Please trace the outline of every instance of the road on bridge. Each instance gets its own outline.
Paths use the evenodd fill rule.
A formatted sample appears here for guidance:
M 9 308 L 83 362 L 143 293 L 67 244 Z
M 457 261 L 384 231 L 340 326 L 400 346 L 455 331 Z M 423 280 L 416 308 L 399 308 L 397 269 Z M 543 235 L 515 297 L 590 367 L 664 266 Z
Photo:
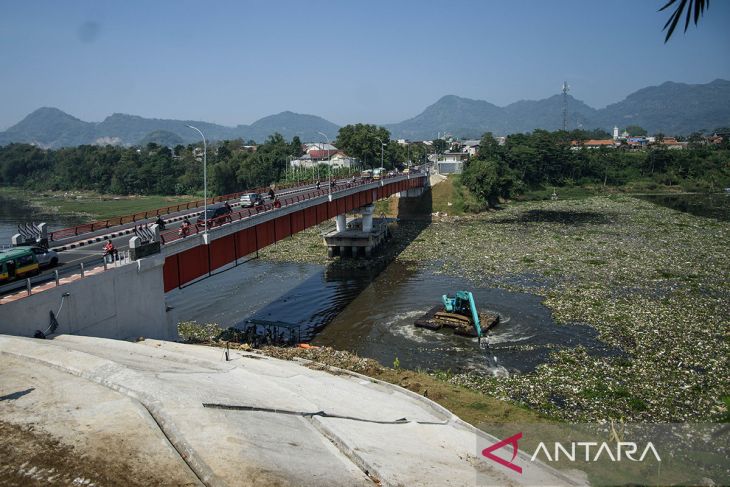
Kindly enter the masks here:
M 103 261 L 104 248 L 107 239 L 111 240 L 117 250 L 122 254 L 129 249 L 129 239 L 134 236 L 134 227 L 147 226 L 154 223 L 157 218 L 149 218 L 132 223 L 116 226 L 92 233 L 71 237 L 58 242 L 51 243 L 50 248 L 56 251 L 59 257 L 59 264 L 55 267 L 42 270 L 40 274 L 32 279 L 33 283 L 46 281 L 55 278 L 56 271 L 61 276 L 80 272 L 80 263 L 87 267 L 94 265 L 100 265 Z M 204 207 L 200 206 L 164 216 L 166 220 L 165 232 L 177 231 L 181 225 L 185 216 L 194 226 L 198 215 L 202 212 Z M 280 199 L 294 197 L 310 192 L 316 188 L 315 183 L 281 190 L 276 193 L 276 197 Z M 27 282 L 23 279 L 0 286 L 0 296 L 10 294 L 24 288 Z M 353 180 L 348 178 L 333 181 L 340 189 Z M 235 212 L 240 209 L 240 202 L 236 201 L 230 203 Z M 263 195 L 269 205 L 273 202 L 267 195 Z M 320 186 L 323 191 L 328 187 L 326 183 Z

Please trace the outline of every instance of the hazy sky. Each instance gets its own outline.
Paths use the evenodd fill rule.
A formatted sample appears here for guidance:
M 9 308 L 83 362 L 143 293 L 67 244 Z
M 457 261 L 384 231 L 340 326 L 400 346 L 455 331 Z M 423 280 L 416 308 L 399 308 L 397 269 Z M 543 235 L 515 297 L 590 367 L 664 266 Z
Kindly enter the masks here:
M 252 122 L 261 117 L 287 110 L 318 115 L 340 124 L 355 122 L 388 123 L 412 117 L 445 94 L 486 100 L 501 106 L 522 99 L 540 99 L 559 92 L 564 79 L 572 86 L 571 94 L 597 108 L 618 101 L 639 88 L 668 81 L 705 83 L 717 78 L 730 79 L 730 1 L 714 1 L 697 29 L 692 25 L 685 36 L 680 29 L 665 46 L 661 29 L 669 15 L 656 12 L 665 0 L 612 0 L 386 1 L 375 0 L 305 1 L 56 1 L 0 0 L 0 129 L 6 129 L 40 106 L 55 106 L 85 121 L 100 121 L 115 111 L 149 117 L 202 120 L 229 125 Z

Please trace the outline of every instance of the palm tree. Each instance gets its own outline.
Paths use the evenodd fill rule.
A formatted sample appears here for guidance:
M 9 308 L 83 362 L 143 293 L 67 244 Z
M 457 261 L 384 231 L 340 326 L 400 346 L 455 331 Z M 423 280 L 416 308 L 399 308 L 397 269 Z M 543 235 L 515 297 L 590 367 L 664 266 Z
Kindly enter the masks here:
M 673 33 L 686 8 L 684 32 L 686 31 L 692 18 L 696 26 L 700 18 L 703 14 L 705 9 L 709 9 L 709 0 L 669 0 L 659 11 L 664 11 L 676 3 L 676 6 L 670 17 L 665 24 L 663 30 L 668 30 L 665 39 L 665 43 L 669 40 Z

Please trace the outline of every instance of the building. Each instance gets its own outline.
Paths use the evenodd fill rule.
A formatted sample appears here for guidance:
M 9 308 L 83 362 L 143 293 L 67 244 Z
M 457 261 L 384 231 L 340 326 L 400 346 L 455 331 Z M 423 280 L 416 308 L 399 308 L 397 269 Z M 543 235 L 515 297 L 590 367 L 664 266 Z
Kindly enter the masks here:
M 657 142 L 657 145 L 661 145 L 666 147 L 668 149 L 672 149 L 676 150 L 678 149 L 682 149 L 686 147 L 687 143 L 677 142 L 676 138 L 670 137 L 664 137 L 661 141 Z
M 335 148 L 332 150 L 312 150 L 296 159 L 292 160 L 290 164 L 293 167 L 301 167 L 308 168 L 315 167 L 320 164 L 331 164 L 332 168 L 345 167 L 354 167 L 359 165 L 359 161 L 355 158 L 349 156 L 342 151 Z
M 463 164 L 469 158 L 469 154 L 465 152 L 446 152 L 446 153 L 438 155 L 436 161 L 436 168 L 438 173 L 443 174 L 460 174 L 463 170 Z
M 470 157 L 475 156 L 478 152 L 480 141 L 475 139 L 471 139 L 473 140 L 468 140 L 460 141 L 459 144 L 461 147 L 461 152 L 466 152 Z
M 339 150 L 334 145 L 327 143 L 306 143 L 303 148 L 305 153 L 309 153 L 312 151 L 328 151 L 328 150 L 333 152 Z
M 584 148 L 589 149 L 597 149 L 602 147 L 609 148 L 614 148 L 620 143 L 612 139 L 600 140 L 602 139 L 588 139 L 590 140 L 580 141 L 575 140 L 571 141 L 571 150 L 579 150 Z

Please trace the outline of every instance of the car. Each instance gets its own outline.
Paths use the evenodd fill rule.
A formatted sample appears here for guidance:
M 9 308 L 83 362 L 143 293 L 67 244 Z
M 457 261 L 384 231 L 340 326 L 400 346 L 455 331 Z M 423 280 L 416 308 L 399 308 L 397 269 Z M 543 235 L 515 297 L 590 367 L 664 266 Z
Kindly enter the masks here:
M 30 250 L 34 253 L 39 264 L 41 268 L 47 268 L 54 267 L 59 264 L 59 259 L 58 255 L 55 251 L 51 250 L 41 247 L 31 247 Z
M 226 222 L 231 221 L 231 207 L 225 204 L 217 204 L 219 205 L 209 206 L 206 213 L 201 213 L 196 222 L 197 227 L 204 227 L 207 220 L 208 227 L 215 225 L 221 225 Z
M 252 207 L 257 206 L 263 204 L 263 200 L 262 196 L 258 193 L 245 193 L 240 198 L 240 203 L 242 207 Z

